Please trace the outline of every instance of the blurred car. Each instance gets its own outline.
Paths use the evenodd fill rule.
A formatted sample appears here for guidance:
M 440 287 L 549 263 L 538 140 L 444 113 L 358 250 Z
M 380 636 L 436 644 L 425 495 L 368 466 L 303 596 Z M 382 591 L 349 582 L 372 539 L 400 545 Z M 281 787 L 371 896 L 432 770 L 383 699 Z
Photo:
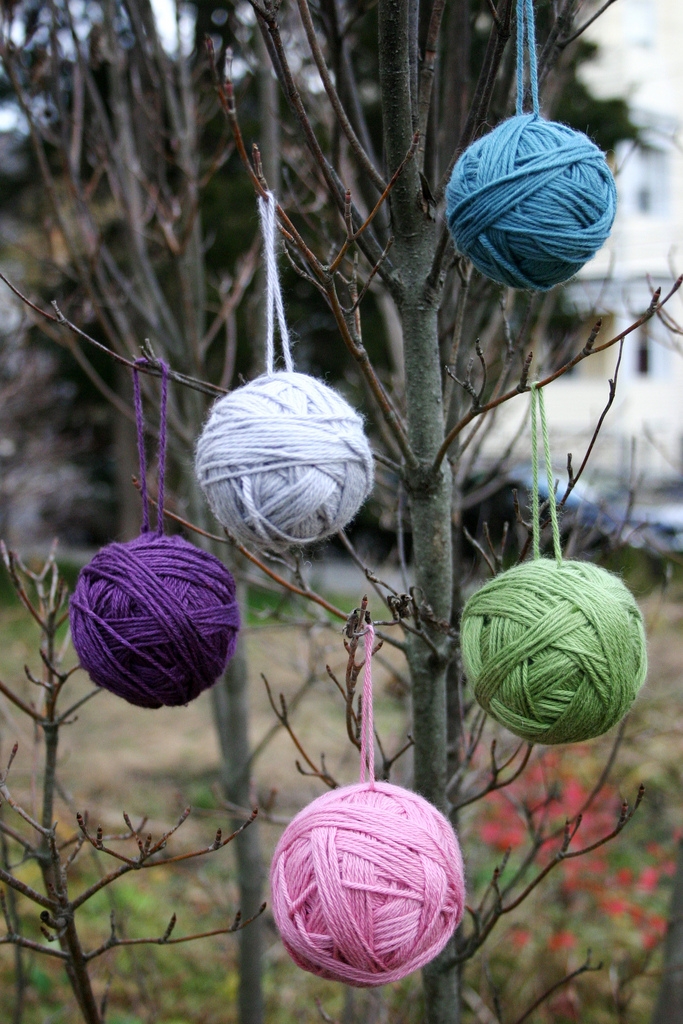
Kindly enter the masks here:
M 471 480 L 463 500 L 463 519 L 465 527 L 472 536 L 481 537 L 483 524 L 487 524 L 495 543 L 502 535 L 503 524 L 507 521 L 512 529 L 516 522 L 514 495 L 516 490 L 521 513 L 525 520 L 529 521 L 532 501 L 532 474 L 530 465 L 524 464 L 512 469 L 504 476 L 488 484 L 483 480 Z M 561 480 L 556 492 L 559 508 L 561 533 L 565 541 L 573 530 L 580 529 L 584 535 L 584 546 L 594 548 L 616 536 L 622 527 L 625 513 L 620 503 L 599 495 L 595 489 L 579 481 L 570 492 L 565 502 L 561 504 L 567 485 Z M 539 497 L 541 505 L 548 500 L 547 480 L 544 472 L 539 479 Z
M 627 537 L 630 545 L 636 547 L 652 547 L 674 552 L 683 552 L 683 502 L 648 506 L 636 506 L 630 516 L 628 525 L 630 529 Z

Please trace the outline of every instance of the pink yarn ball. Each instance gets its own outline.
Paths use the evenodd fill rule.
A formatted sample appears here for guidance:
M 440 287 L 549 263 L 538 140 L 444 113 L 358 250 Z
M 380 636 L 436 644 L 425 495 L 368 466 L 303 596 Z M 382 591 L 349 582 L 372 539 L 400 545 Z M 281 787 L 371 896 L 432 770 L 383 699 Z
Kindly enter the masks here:
M 379 986 L 400 979 L 431 961 L 444 947 L 463 916 L 465 895 L 463 862 L 458 842 L 448 820 L 420 795 L 384 782 L 358 784 L 327 792 L 302 810 L 287 827 L 277 846 L 271 868 L 272 909 L 286 949 L 297 965 L 316 975 L 359 987 Z

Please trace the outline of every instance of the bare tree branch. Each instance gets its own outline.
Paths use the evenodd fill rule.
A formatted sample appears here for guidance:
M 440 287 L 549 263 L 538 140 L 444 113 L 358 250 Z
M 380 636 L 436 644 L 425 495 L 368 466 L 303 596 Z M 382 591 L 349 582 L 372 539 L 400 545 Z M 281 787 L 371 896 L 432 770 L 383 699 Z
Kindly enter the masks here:
M 622 332 L 603 344 L 596 346 L 586 346 L 574 357 L 561 367 L 538 382 L 538 387 L 545 387 L 572 369 L 580 362 L 591 355 L 605 350 L 621 342 L 654 316 L 662 306 L 668 302 L 683 284 L 683 275 L 677 280 L 662 300 L 658 289 L 649 308 L 640 318 Z M 434 470 L 437 471 L 451 444 L 462 431 L 475 417 L 480 416 L 505 403 L 521 393 L 530 390 L 526 381 L 520 381 L 517 387 L 490 401 L 476 409 L 472 409 L 462 417 L 448 433 L 435 459 Z

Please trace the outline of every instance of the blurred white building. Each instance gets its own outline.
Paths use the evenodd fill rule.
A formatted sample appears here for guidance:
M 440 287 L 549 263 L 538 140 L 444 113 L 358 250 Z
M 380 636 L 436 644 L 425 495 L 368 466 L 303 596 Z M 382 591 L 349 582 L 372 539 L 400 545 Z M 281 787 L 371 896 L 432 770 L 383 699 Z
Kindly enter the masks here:
M 625 328 L 648 306 L 652 287 L 661 286 L 664 295 L 683 269 L 683 8 L 680 0 L 618 0 L 591 27 L 586 36 L 600 45 L 597 59 L 585 67 L 585 79 L 595 96 L 628 98 L 633 121 L 641 127 L 641 144 L 622 143 L 616 154 L 616 176 L 619 198 L 617 215 L 610 241 L 570 287 L 570 294 L 579 311 L 595 308 L 604 316 L 604 341 Z M 597 469 L 623 481 L 629 477 L 633 437 L 637 445 L 637 469 L 651 487 L 681 478 L 683 467 L 683 337 L 670 332 L 655 318 L 626 340 L 615 402 L 608 415 L 592 463 L 594 480 Z M 574 373 L 548 387 L 547 401 L 558 461 L 563 448 L 580 455 L 607 400 L 607 379 L 613 375 L 617 351 L 613 349 L 581 362 Z M 677 324 L 683 323 L 683 294 L 677 294 L 667 308 Z M 586 4 L 584 18 L 591 12 Z
M 593 309 L 604 318 L 598 343 L 609 339 L 635 321 L 649 305 L 652 289 L 660 285 L 665 295 L 683 268 L 683 4 L 680 0 L 617 0 L 585 34 L 599 45 L 598 57 L 582 69 L 592 94 L 602 97 L 627 97 L 633 121 L 641 127 L 640 145 L 627 142 L 617 147 L 615 172 L 618 190 L 618 210 L 612 234 L 604 248 L 567 289 L 578 316 L 586 316 L 586 338 L 590 330 Z M 655 490 L 683 480 L 683 337 L 669 332 L 660 320 L 653 319 L 625 340 L 615 401 L 604 423 L 585 478 L 603 492 L 626 483 L 631 475 L 635 438 L 636 472 L 642 483 L 640 501 Z M 582 361 L 573 372 L 549 386 L 546 396 L 556 474 L 560 472 L 569 450 L 578 466 L 609 395 L 608 380 L 614 373 L 618 346 Z M 520 422 L 525 403 L 512 402 L 502 410 L 487 449 L 494 455 Z M 666 308 L 676 322 L 683 325 L 683 287 Z M 597 2 L 583 5 L 584 20 L 599 7 Z

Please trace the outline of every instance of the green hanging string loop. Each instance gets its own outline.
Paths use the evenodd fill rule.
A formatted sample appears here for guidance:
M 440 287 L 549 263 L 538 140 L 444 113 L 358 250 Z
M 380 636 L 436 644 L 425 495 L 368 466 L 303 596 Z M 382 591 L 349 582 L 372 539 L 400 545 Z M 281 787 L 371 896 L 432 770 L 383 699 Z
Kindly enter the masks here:
M 544 400 L 543 389 L 536 383 L 531 383 L 531 437 L 532 459 L 532 501 L 533 555 L 534 559 L 540 559 L 540 533 L 539 510 L 537 412 L 537 405 L 540 415 L 548 491 L 548 499 L 552 528 L 554 554 L 558 566 L 562 566 L 562 556 L 557 508 L 550 453 L 549 435 Z
M 461 616 L 460 635 L 463 666 L 479 706 L 499 723 L 529 743 L 554 744 L 583 741 L 602 734 L 618 722 L 631 706 L 647 672 L 647 654 L 642 618 L 636 602 L 620 578 L 589 562 L 562 558 L 543 389 L 535 382 L 531 387 L 533 557 L 495 576 L 469 598 Z M 538 418 L 540 418 L 548 485 L 548 497 L 555 558 L 540 557 Z

